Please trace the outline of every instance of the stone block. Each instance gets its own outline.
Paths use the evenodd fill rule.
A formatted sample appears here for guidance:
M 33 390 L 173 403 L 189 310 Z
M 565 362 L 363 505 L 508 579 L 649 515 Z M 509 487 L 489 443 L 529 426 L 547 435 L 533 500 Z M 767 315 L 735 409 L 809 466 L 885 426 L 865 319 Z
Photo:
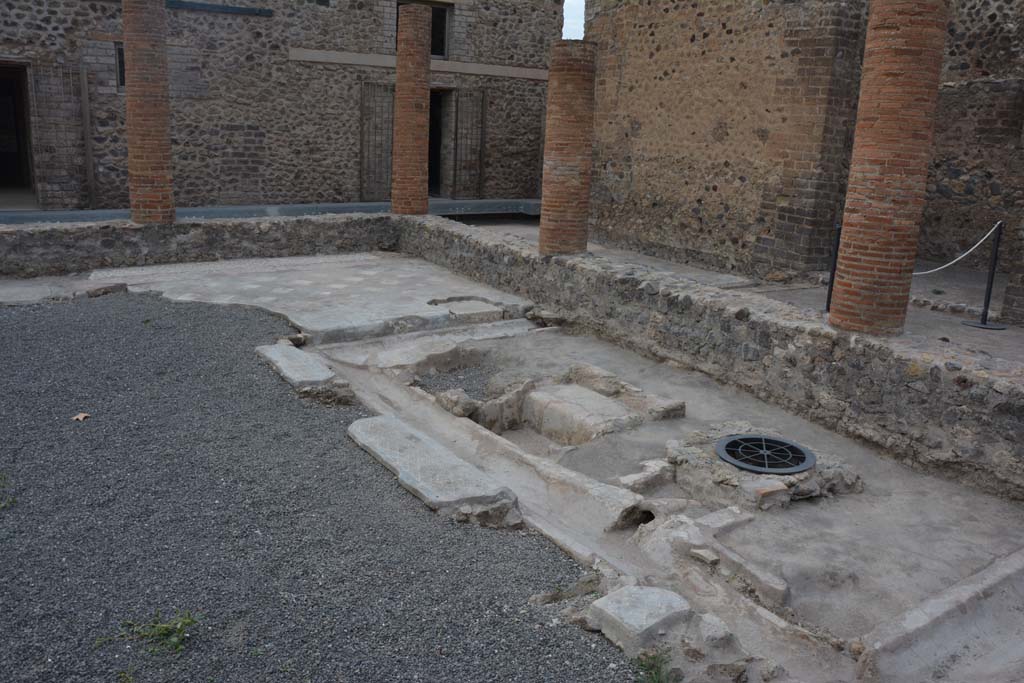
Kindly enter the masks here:
M 626 586 L 594 602 L 588 614 L 589 621 L 603 632 L 606 637 L 628 653 L 653 645 L 661 638 L 661 633 L 691 618 L 693 612 L 688 602 L 678 594 L 662 588 L 634 586 Z
M 301 350 L 288 343 L 257 347 L 256 351 L 258 355 L 272 365 L 276 372 L 293 387 L 300 390 L 322 385 L 331 380 L 335 374 L 319 356 Z
M 449 450 L 428 436 L 414 429 L 395 417 L 382 416 L 355 421 L 347 430 L 353 440 L 395 474 L 401 485 L 419 498 L 431 509 L 460 521 L 470 521 L 486 526 L 502 527 L 517 526 L 522 522 L 516 495 L 506 487 L 500 486 L 481 471 L 457 457 Z
M 617 484 L 634 492 L 641 493 L 652 490 L 666 484 L 673 483 L 675 468 L 670 462 L 662 460 L 651 460 L 641 463 L 642 468 L 641 472 L 619 477 Z
M 534 390 L 525 399 L 522 409 L 523 421 L 552 440 L 568 445 L 576 445 L 588 442 L 601 435 L 618 430 L 627 425 L 639 422 L 639 416 L 633 415 L 620 403 L 584 387 L 570 384 L 548 386 Z

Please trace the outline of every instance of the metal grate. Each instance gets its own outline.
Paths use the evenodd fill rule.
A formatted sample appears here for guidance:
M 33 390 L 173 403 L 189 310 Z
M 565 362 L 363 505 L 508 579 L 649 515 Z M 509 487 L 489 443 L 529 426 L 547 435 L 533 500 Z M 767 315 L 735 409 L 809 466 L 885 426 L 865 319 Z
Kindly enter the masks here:
M 394 85 L 386 84 L 363 82 L 361 90 L 361 184 L 360 199 L 367 202 L 390 201 L 392 161 L 392 143 L 394 119 Z
M 486 127 L 487 91 L 482 89 L 458 89 L 456 93 L 455 162 L 453 166 L 453 176 L 452 198 L 459 199 L 474 199 L 483 197 L 484 183 L 484 163 Z
M 808 449 L 795 443 L 779 438 L 756 434 L 741 434 L 725 437 L 716 443 L 716 452 L 721 459 L 741 469 L 752 472 L 770 474 L 793 474 L 805 471 L 815 466 L 816 456 Z

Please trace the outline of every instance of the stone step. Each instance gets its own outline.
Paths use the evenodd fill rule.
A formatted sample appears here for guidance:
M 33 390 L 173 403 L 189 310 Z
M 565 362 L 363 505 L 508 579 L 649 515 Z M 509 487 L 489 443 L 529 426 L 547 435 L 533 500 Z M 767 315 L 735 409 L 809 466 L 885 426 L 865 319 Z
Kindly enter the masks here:
M 385 369 L 413 366 L 431 357 L 455 351 L 459 345 L 470 342 L 504 338 L 533 332 L 538 329 L 535 324 L 525 319 L 520 318 L 511 320 L 422 332 L 416 332 L 323 346 L 319 349 L 334 361 L 357 367 L 370 367 Z
M 281 377 L 285 379 L 294 389 L 307 389 L 325 384 L 335 377 L 335 373 L 331 370 L 323 359 L 317 355 L 303 351 L 290 344 L 284 343 L 257 347 L 256 351 L 258 355 L 269 363 Z
M 512 491 L 495 483 L 481 471 L 457 457 L 449 450 L 428 436 L 412 428 L 404 422 L 390 415 L 356 420 L 347 431 L 354 441 L 396 475 L 401 485 L 422 500 L 431 509 L 461 521 L 470 521 L 486 526 L 503 527 L 519 525 L 522 521 L 517 498 Z

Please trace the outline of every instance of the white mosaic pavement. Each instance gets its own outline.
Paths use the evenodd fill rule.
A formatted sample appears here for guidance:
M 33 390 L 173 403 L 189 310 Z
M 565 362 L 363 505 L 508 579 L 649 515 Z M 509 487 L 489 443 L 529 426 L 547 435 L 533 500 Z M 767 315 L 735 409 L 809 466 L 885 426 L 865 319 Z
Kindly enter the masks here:
M 171 300 L 257 306 L 284 315 L 318 342 L 338 342 L 403 331 L 441 328 L 464 323 L 487 322 L 520 315 L 529 302 L 462 277 L 420 259 L 389 253 L 378 252 L 334 256 L 254 259 L 102 270 L 93 272 L 89 279 L 104 282 L 126 282 L 132 291 L 158 291 Z

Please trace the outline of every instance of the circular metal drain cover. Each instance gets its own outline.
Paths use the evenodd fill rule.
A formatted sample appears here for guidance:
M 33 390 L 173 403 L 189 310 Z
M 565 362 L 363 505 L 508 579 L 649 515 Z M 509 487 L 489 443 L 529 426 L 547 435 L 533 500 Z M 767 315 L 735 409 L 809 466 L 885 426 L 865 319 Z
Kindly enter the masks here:
M 795 474 L 812 468 L 816 462 L 816 456 L 810 450 L 795 443 L 783 439 L 756 434 L 741 434 L 725 437 L 716 443 L 716 452 L 721 459 L 741 469 L 752 472 L 770 474 Z

